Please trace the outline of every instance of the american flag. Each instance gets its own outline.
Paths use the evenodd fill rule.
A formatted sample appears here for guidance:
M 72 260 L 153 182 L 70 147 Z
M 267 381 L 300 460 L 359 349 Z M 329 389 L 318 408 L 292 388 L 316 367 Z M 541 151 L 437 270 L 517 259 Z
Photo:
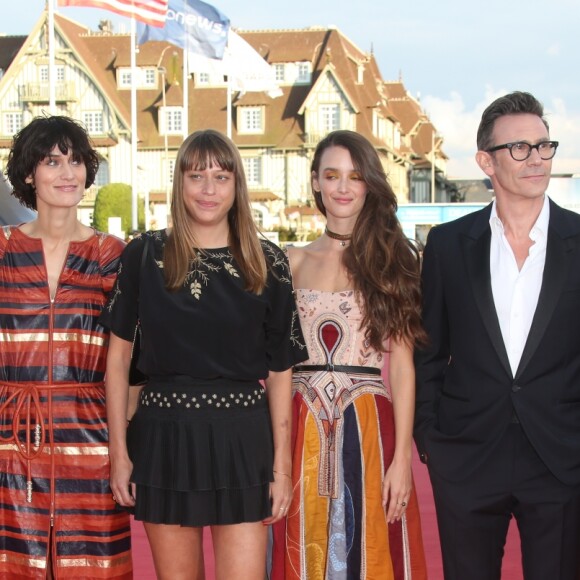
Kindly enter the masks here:
M 168 5 L 168 0 L 58 0 L 58 7 L 90 7 L 108 10 L 123 16 L 132 17 L 141 22 L 153 26 L 164 27 Z

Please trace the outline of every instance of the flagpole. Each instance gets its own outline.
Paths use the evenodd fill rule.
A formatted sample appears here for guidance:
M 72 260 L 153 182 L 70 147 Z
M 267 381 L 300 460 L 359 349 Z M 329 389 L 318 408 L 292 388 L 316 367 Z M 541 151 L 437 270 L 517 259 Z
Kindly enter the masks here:
M 231 79 L 232 75 L 228 73 L 227 78 L 227 104 L 226 111 L 227 117 L 226 121 L 227 133 L 228 138 L 232 139 L 232 84 Z
M 54 7 L 54 0 L 48 0 L 48 49 L 49 63 L 48 67 L 49 91 L 49 111 L 51 115 L 56 114 L 56 79 L 55 52 L 55 36 Z
M 183 136 L 185 140 L 189 134 L 188 124 L 189 110 L 189 89 L 188 85 L 189 75 L 188 71 L 189 65 L 187 41 L 187 36 L 186 38 L 186 44 L 185 48 L 183 52 Z
M 186 25 L 184 25 L 184 37 L 183 62 L 183 135 L 184 139 L 188 137 L 189 133 L 188 125 L 189 115 L 189 87 L 188 83 L 189 77 L 189 45 L 188 41 L 189 35 L 187 32 Z M 184 11 L 188 0 L 183 0 L 183 9 Z
M 130 62 L 131 68 L 131 173 L 132 195 L 132 231 L 138 231 L 138 203 L 137 180 L 137 94 L 136 90 L 137 80 L 136 51 L 136 24 L 135 17 L 131 16 L 131 30 L 130 34 L 131 42 L 131 58 Z
M 432 126 L 431 147 L 431 203 L 435 203 L 436 199 L 435 168 L 435 128 Z

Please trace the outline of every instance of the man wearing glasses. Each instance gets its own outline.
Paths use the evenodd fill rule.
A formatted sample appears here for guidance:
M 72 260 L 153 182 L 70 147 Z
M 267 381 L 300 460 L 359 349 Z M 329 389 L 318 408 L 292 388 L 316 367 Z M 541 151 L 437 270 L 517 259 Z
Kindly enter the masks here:
M 499 580 L 503 550 L 510 518 L 515 517 L 520 533 L 525 580 L 578 580 L 580 576 L 580 216 L 558 206 L 545 195 L 558 142 L 551 140 L 541 104 L 529 93 L 515 92 L 495 100 L 483 113 L 477 136 L 477 163 L 492 182 L 496 199 L 487 208 L 433 229 L 426 243 L 423 267 L 423 319 L 430 341 L 417 355 L 417 402 L 415 437 L 421 458 L 428 466 L 435 498 L 446 580 Z

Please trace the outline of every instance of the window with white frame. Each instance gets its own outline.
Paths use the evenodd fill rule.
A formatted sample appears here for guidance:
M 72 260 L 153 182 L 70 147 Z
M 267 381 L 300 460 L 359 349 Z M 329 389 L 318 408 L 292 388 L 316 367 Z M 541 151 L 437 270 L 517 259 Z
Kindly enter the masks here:
M 320 119 L 320 128 L 322 135 L 340 128 L 340 104 L 324 104 L 319 107 Z
M 137 88 L 155 88 L 157 85 L 157 71 L 155 67 L 147 67 L 143 68 L 138 68 L 136 77 L 137 81 Z M 117 74 L 117 78 L 118 88 L 123 89 L 127 89 L 131 87 L 132 77 L 132 71 L 130 67 L 123 67 L 118 69 Z
M 122 68 L 118 70 L 118 84 L 119 88 L 131 88 L 132 72 L 130 68 Z
M 262 229 L 264 226 L 264 217 L 262 212 L 254 208 L 252 208 L 252 216 L 255 223 L 258 227 L 258 228 Z
M 38 70 L 39 70 L 39 78 L 40 82 L 45 83 L 49 82 L 49 69 L 48 65 L 41 65 Z M 65 67 L 62 65 L 56 65 L 55 70 L 56 82 L 63 82 L 65 75 Z
M 208 85 L 210 82 L 210 74 L 206 72 L 201 72 L 196 74 L 196 85 Z
M 104 132 L 103 121 L 103 115 L 102 111 L 84 111 L 82 117 L 83 122 L 86 127 L 87 131 L 91 134 L 101 134 Z
M 168 159 L 167 162 L 167 174 L 168 182 L 171 186 L 173 184 L 174 172 L 175 170 L 176 160 L 175 158 L 173 159 Z
M 95 177 L 94 185 L 99 188 L 103 186 L 108 184 L 110 180 L 109 175 L 109 164 L 107 160 L 99 156 L 99 168 L 97 173 Z
M 309 62 L 299 62 L 298 65 L 298 73 L 297 82 L 310 82 L 311 78 L 311 66 Z
M 183 131 L 183 107 L 167 106 L 165 107 L 160 107 L 159 112 L 159 126 L 161 135 L 180 135 Z
M 142 86 L 145 88 L 153 88 L 157 86 L 157 78 L 156 69 L 152 67 L 142 69 Z
M 382 115 L 375 110 L 373 112 L 373 134 L 378 138 L 384 141 L 386 138 L 386 121 Z
M 264 129 L 263 107 L 259 106 L 248 106 L 238 108 L 239 114 L 239 133 L 254 134 L 263 133 Z
M 262 158 L 257 156 L 255 157 L 244 157 L 243 162 L 247 183 L 249 187 L 256 186 L 262 186 Z
M 400 128 L 395 128 L 394 133 L 394 141 L 393 146 L 398 149 L 401 147 L 401 133 L 399 129 Z
M 275 78 L 276 82 L 283 82 L 286 80 L 285 77 L 285 64 L 283 63 L 276 63 L 278 64 L 274 64 Z
M 23 123 L 23 116 L 22 112 L 6 112 L 3 116 L 3 129 L 2 133 L 5 135 L 13 135 L 22 129 Z

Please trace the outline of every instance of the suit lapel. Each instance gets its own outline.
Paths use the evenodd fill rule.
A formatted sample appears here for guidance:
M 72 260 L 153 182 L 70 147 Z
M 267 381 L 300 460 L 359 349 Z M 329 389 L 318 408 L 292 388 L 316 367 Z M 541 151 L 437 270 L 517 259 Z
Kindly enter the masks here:
M 511 378 L 512 374 L 493 299 L 489 264 L 490 256 L 491 230 L 489 224 L 491 205 L 478 213 L 475 221 L 469 231 L 463 236 L 463 251 L 469 280 L 474 298 L 480 312 L 483 323 L 500 360 L 506 371 Z
M 546 256 L 542 284 L 538 301 L 528 336 L 516 374 L 516 378 L 520 376 L 538 348 L 545 331 L 550 321 L 562 291 L 576 248 L 576 238 L 564 239 L 560 232 L 561 219 L 562 215 L 559 207 L 551 202 L 550 213 L 550 220 L 546 251 Z

